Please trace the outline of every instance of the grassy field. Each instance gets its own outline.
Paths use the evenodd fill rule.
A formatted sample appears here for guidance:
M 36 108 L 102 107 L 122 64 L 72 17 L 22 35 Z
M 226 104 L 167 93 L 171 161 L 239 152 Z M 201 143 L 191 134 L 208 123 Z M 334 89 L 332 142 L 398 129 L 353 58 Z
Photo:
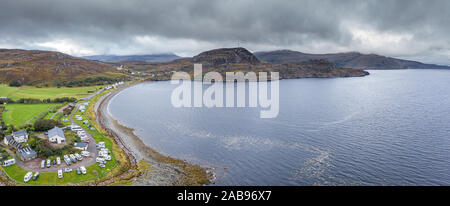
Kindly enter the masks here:
M 30 86 L 14 87 L 10 87 L 4 84 L 0 84 L 0 97 L 8 97 L 15 100 L 22 98 L 46 99 L 50 98 L 51 99 L 66 97 L 71 97 L 78 98 L 83 97 L 88 95 L 88 90 L 95 90 L 103 86 L 78 87 L 69 88 L 65 87 L 58 88 L 56 87 L 50 87 L 38 88 Z
M 7 124 L 20 125 L 24 124 L 29 120 L 30 120 L 37 115 L 43 112 L 45 112 L 52 108 L 59 106 L 61 104 L 8 104 L 10 105 L 6 105 L 5 110 L 3 113 L 3 121 Z M 32 122 L 31 120 L 30 123 Z
M 15 164 L 7 167 L 3 167 L 4 171 L 13 179 L 17 182 L 22 184 L 33 185 L 51 185 L 70 184 L 74 184 L 89 180 L 92 180 L 104 175 L 105 173 L 109 171 L 101 168 L 96 164 L 86 167 L 87 172 L 85 175 L 81 174 L 79 176 L 76 172 L 76 169 L 68 173 L 64 172 L 63 174 L 63 178 L 59 179 L 56 172 L 50 172 L 40 173 L 39 178 L 35 181 L 31 180 L 25 184 L 24 179 L 25 173 L 30 172 L 17 166 L 17 164 Z

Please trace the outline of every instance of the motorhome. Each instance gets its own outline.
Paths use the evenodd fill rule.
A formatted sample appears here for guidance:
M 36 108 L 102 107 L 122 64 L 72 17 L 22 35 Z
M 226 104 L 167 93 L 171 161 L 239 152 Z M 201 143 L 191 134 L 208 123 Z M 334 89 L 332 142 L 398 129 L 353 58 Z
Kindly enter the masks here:
M 26 182 L 30 181 L 31 177 L 32 179 L 33 173 L 32 172 L 28 172 L 24 177 L 24 182 Z

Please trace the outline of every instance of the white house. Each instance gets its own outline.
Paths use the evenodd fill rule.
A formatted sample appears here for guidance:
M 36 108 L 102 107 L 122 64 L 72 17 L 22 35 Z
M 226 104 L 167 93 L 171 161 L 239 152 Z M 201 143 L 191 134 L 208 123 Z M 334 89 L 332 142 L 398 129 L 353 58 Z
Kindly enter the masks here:
M 5 145 L 9 145 L 9 142 L 14 138 L 11 136 L 6 136 L 4 139 L 4 143 Z
M 26 130 L 21 130 L 23 131 L 14 132 L 13 135 L 14 140 L 19 143 L 23 143 L 28 141 L 28 134 Z
M 64 131 L 60 128 L 58 127 L 56 127 L 48 131 L 48 133 L 49 141 L 52 142 L 60 144 L 66 141 L 65 134 L 64 136 Z

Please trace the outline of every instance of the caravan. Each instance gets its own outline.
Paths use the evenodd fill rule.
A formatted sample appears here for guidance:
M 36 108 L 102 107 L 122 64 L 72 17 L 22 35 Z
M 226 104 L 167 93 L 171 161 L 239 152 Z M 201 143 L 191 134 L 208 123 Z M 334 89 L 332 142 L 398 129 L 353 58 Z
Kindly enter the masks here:
M 16 163 L 15 160 L 16 159 L 11 159 L 4 161 L 3 166 L 4 167 L 6 167 L 12 165 Z
M 29 181 L 30 181 L 31 177 L 32 179 L 33 173 L 32 172 L 28 172 L 24 177 L 24 181 L 25 183 Z

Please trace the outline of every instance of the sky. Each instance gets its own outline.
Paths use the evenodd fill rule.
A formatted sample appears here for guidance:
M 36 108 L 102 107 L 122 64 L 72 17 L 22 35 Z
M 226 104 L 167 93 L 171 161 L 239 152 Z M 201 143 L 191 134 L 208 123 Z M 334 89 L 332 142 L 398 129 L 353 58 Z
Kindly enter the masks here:
M 65 0 L 0 0 L 0 48 L 38 49 L 58 51 L 77 56 L 104 54 L 127 55 L 138 54 L 173 53 L 182 56 L 192 56 L 204 51 L 217 48 L 242 46 L 253 52 L 287 49 L 310 53 L 329 53 L 357 51 L 363 53 L 371 53 L 437 64 L 450 65 L 450 1 L 445 0 L 284 0 Z

